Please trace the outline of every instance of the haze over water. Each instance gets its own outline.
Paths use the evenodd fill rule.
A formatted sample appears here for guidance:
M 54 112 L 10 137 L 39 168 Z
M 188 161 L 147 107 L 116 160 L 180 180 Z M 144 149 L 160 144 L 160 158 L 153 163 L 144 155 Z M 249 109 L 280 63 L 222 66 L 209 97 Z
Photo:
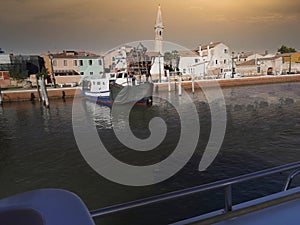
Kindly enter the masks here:
M 6 103 L 0 110 L 0 177 L 1 183 L 0 192 L 1 198 L 18 193 L 39 188 L 63 188 L 74 192 L 82 198 L 90 209 L 99 208 L 193 186 L 220 180 L 293 162 L 299 161 L 300 157 L 300 82 L 283 84 L 248 86 L 223 89 L 227 112 L 227 128 L 225 138 L 220 153 L 210 167 L 204 172 L 198 172 L 198 166 L 209 137 L 211 126 L 209 107 L 202 93 L 198 90 L 195 94 L 189 93 L 197 109 L 201 126 L 200 137 L 196 152 L 184 168 L 178 173 L 169 179 L 159 184 L 143 187 L 132 187 L 116 184 L 102 177 L 90 168 L 81 155 L 74 138 L 72 126 L 72 100 L 52 100 L 50 110 L 46 109 L 37 102 Z M 129 151 L 116 140 L 112 128 L 109 108 L 97 105 L 95 110 L 94 119 L 99 135 L 112 154 L 119 160 L 134 164 L 143 165 L 157 162 L 166 157 L 174 150 L 180 134 L 180 122 L 178 114 L 170 104 L 165 101 L 156 99 L 152 108 L 145 108 L 137 107 L 130 113 L 131 127 L 134 134 L 141 138 L 149 136 L 148 123 L 153 116 L 158 116 L 164 119 L 168 126 L 167 136 L 158 150 L 140 153 Z M 202 194 L 176 200 L 105 217 L 97 222 L 107 224 L 141 224 L 165 224 L 223 207 L 222 191 Z M 241 184 L 233 188 L 233 199 L 235 203 L 252 198 L 272 193 L 281 189 L 287 174 L 283 174 Z M 93 110 L 94 106 L 91 102 L 76 97 L 75 102 L 82 104 L 89 110 Z M 180 103 L 185 105 L 185 99 L 178 97 L 177 93 L 171 92 Z M 166 91 L 160 95 L 169 95 Z

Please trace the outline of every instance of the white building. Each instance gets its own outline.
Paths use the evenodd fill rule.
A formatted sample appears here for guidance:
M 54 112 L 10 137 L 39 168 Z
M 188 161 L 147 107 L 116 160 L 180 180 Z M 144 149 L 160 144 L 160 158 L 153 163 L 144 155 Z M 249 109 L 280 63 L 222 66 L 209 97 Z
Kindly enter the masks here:
M 177 56 L 178 54 L 179 60 L 179 66 L 178 64 L 179 72 L 183 73 L 181 74 L 183 75 L 191 75 L 195 74 L 195 67 L 194 65 L 199 63 L 200 62 L 200 58 L 197 52 L 193 51 L 188 51 L 188 50 L 186 51 L 178 51 Z
M 252 52 L 240 52 L 242 53 L 237 53 L 237 56 L 234 57 L 234 60 L 237 65 L 245 62 L 254 59 L 262 58 L 264 56 L 263 54 L 259 54 Z
M 252 59 L 250 60 L 237 65 L 236 68 L 236 72 L 248 77 L 251 76 L 272 75 L 278 75 L 282 74 L 285 67 L 284 66 L 283 60 L 282 56 L 274 56 L 276 57 L 264 58 L 264 57 Z
M 200 59 L 198 68 L 196 68 L 196 71 L 200 71 L 198 72 L 204 71 L 204 75 L 203 73 L 202 76 L 207 77 L 222 78 L 224 72 L 226 72 L 231 71 L 232 67 L 232 56 L 230 52 L 229 47 L 221 42 L 214 42 L 216 43 L 211 43 L 207 45 L 200 45 L 198 48 L 199 55 Z
M 131 46 L 126 45 L 119 48 L 116 48 L 106 53 L 104 57 L 105 69 L 108 71 L 115 71 L 120 70 L 127 69 L 128 65 L 127 66 L 127 61 L 126 56 L 127 58 L 127 53 L 131 51 L 134 48 Z
M 9 54 L 5 54 L 5 53 L 0 47 L 0 64 L 5 64 L 3 65 L 7 64 L 11 64 L 10 54 L 9 56 Z

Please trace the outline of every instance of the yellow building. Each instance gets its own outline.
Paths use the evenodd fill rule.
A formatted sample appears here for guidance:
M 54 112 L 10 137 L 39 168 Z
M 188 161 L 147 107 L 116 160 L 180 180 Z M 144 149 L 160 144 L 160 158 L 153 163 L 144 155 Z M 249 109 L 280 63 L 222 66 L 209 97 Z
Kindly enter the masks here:
M 45 67 L 47 70 L 49 74 L 50 77 L 52 74 L 52 68 L 51 61 L 48 55 L 43 54 L 39 56 L 42 57 L 44 59 Z
M 297 53 L 288 53 L 282 54 L 283 58 L 283 63 L 289 63 L 291 60 L 291 63 L 300 63 L 300 52 L 295 52 Z

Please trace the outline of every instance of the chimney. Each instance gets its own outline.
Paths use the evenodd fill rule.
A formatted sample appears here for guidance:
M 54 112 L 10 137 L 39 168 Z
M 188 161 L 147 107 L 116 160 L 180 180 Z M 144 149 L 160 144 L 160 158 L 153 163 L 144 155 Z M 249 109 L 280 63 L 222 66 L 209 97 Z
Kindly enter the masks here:
M 203 54 L 202 51 L 202 47 L 203 46 L 199 45 L 199 54 L 202 58 Z
M 208 44 L 207 46 L 207 52 L 208 60 L 210 60 L 211 55 L 210 52 L 210 48 Z

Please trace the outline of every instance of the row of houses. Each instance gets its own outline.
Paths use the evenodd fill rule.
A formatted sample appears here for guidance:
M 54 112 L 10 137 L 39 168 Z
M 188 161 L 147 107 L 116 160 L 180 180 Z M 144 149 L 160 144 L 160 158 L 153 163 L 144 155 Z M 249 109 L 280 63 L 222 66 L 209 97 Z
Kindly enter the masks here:
M 78 84 L 83 77 L 88 76 L 100 76 L 106 72 L 113 72 L 126 69 L 129 55 L 134 51 L 139 52 L 144 52 L 146 57 L 152 61 L 151 71 L 148 71 L 154 76 L 160 74 L 164 74 L 164 68 L 170 69 L 185 75 L 195 76 L 200 79 L 221 78 L 231 78 L 233 74 L 239 74 L 243 76 L 277 75 L 299 73 L 300 71 L 300 53 L 270 54 L 267 52 L 261 53 L 247 52 L 235 53 L 230 50 L 229 46 L 221 42 L 217 42 L 204 45 L 200 45 L 192 50 L 175 50 L 162 53 L 148 51 L 141 43 L 137 47 L 125 46 L 113 50 L 104 55 L 83 51 L 66 51 L 37 55 L 20 55 L 6 54 L 0 48 L 0 84 L 2 87 L 10 85 L 10 76 L 14 75 L 18 73 L 25 77 L 33 77 L 30 79 L 34 82 L 34 75 L 46 68 L 49 75 L 49 83 L 55 83 L 59 85 L 71 85 Z
M 49 76 L 47 82 L 52 84 L 63 85 L 77 85 L 84 76 L 96 76 L 104 74 L 104 60 L 103 56 L 88 52 L 80 51 L 66 51 L 55 53 L 51 53 L 39 55 L 21 55 L 5 54 L 5 52 L 1 50 L 0 55 L 0 83 L 1 87 L 11 86 L 11 81 L 10 77 L 19 78 L 27 78 L 33 83 L 35 83 L 35 75 L 41 71 L 46 70 Z
M 233 73 L 242 76 L 281 75 L 286 74 L 300 73 L 300 52 L 282 54 L 278 53 L 274 54 L 270 54 L 266 51 L 263 53 L 247 52 L 235 53 L 225 44 L 221 42 L 212 42 L 205 45 L 201 45 L 191 50 L 176 50 L 165 52 L 162 56 L 157 52 L 145 52 L 152 62 L 151 74 L 154 75 L 163 71 L 163 67 L 159 69 L 159 65 L 164 65 L 165 68 L 172 68 L 177 72 L 179 72 L 184 75 L 194 75 L 200 79 L 219 78 L 231 78 Z M 113 70 L 119 70 L 127 67 L 126 61 L 126 57 L 132 48 L 131 46 L 124 46 L 110 52 L 105 56 L 106 68 Z
M 231 52 L 228 46 L 221 42 L 217 42 L 206 45 L 199 45 L 199 47 L 193 50 L 187 51 L 178 51 L 179 63 L 179 69 L 182 74 L 187 75 L 195 75 L 198 77 L 203 79 L 208 78 L 231 78 L 225 75 L 228 74 L 238 74 L 241 76 L 251 76 L 274 75 L 278 75 L 300 73 L 300 52 L 282 54 L 278 53 L 274 54 L 269 54 L 267 51 L 260 54 L 251 52 L 243 53 L 245 52 L 237 53 Z
M 65 51 L 58 53 L 50 53 L 47 55 L 41 55 L 45 62 L 45 66 L 51 76 L 52 81 L 59 85 L 77 85 L 83 77 L 90 76 L 101 76 L 104 72 L 104 60 L 103 56 L 89 52 L 81 51 Z

